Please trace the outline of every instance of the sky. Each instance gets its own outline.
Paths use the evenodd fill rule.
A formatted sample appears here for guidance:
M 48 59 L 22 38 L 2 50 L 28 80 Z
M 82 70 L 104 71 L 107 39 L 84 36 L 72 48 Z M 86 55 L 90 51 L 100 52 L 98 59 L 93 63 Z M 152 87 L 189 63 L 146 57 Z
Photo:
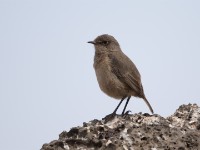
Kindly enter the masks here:
M 196 103 L 200 106 L 200 7 L 200 1 L 196 0 L 142 0 L 138 1 L 134 0 L 121 1 L 91 0 L 77 1 L 59 0 L 55 1 L 51 0 L 0 0 L 0 142 L 1 140 L 0 149 L 7 150 L 36 150 L 41 148 L 43 144 L 56 139 L 61 132 L 77 126 L 82 126 L 83 122 L 87 122 L 94 119 L 101 119 L 112 112 L 119 102 L 103 93 L 100 89 L 98 85 L 93 67 L 94 47 L 87 43 L 102 34 L 109 34 L 115 37 L 118 41 L 123 51 L 136 65 L 142 77 L 142 81 L 145 93 L 156 114 L 166 117 L 172 115 L 181 104 Z M 126 110 L 132 110 L 132 113 L 150 113 L 148 108 L 142 99 L 132 97 Z M 121 113 L 124 103 L 117 113 Z

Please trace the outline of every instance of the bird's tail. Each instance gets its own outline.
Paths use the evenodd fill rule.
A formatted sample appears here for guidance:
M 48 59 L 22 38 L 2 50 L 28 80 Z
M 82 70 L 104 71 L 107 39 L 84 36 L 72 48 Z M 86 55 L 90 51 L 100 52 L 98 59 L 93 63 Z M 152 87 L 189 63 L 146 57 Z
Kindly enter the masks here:
M 154 112 L 150 104 L 146 98 L 145 96 L 141 97 L 143 98 L 145 102 L 148 106 L 152 114 L 154 113 Z

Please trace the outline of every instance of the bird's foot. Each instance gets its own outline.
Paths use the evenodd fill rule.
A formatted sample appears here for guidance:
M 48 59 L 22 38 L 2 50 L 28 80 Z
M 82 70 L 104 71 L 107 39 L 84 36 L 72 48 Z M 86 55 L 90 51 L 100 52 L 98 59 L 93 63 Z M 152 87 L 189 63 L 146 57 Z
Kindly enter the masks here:
M 114 112 L 104 117 L 103 120 L 105 120 L 105 124 L 106 123 L 109 121 L 113 120 L 117 114 Z
M 132 111 L 129 110 L 124 113 L 122 113 L 122 115 L 123 117 L 129 115 L 129 113 Z

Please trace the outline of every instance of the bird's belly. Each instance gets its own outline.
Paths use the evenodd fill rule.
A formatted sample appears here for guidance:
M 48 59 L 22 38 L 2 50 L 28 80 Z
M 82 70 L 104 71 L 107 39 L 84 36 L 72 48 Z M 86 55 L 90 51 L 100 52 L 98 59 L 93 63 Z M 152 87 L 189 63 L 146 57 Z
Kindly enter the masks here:
M 108 67 L 104 66 L 103 67 L 96 69 L 95 70 L 98 82 L 101 90 L 109 96 L 114 97 L 112 98 L 120 99 L 125 96 L 129 96 L 127 94 L 128 92 L 126 86 L 122 83 L 120 81 L 111 71 L 112 70 Z

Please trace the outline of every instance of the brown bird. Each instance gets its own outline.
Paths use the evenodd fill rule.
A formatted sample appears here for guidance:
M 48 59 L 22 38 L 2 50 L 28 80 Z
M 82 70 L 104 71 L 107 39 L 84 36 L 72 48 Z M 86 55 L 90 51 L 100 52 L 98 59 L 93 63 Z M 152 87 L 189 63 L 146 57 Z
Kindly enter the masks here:
M 133 96 L 138 97 L 143 99 L 148 106 L 152 114 L 153 110 L 150 104 L 146 98 L 144 92 L 143 87 L 141 81 L 141 77 L 139 72 L 134 63 L 123 53 L 117 40 L 112 36 L 107 34 L 104 34 L 99 36 L 93 41 L 89 41 L 88 43 L 94 44 L 95 50 L 94 63 L 94 67 L 96 74 L 97 79 L 101 90 L 109 96 L 114 98 L 117 99 L 121 99 L 120 103 L 118 105 L 112 114 L 116 114 L 116 112 L 123 100 L 127 98 L 127 100 L 122 113 L 123 116 L 127 106 L 127 105 L 132 95 Z

